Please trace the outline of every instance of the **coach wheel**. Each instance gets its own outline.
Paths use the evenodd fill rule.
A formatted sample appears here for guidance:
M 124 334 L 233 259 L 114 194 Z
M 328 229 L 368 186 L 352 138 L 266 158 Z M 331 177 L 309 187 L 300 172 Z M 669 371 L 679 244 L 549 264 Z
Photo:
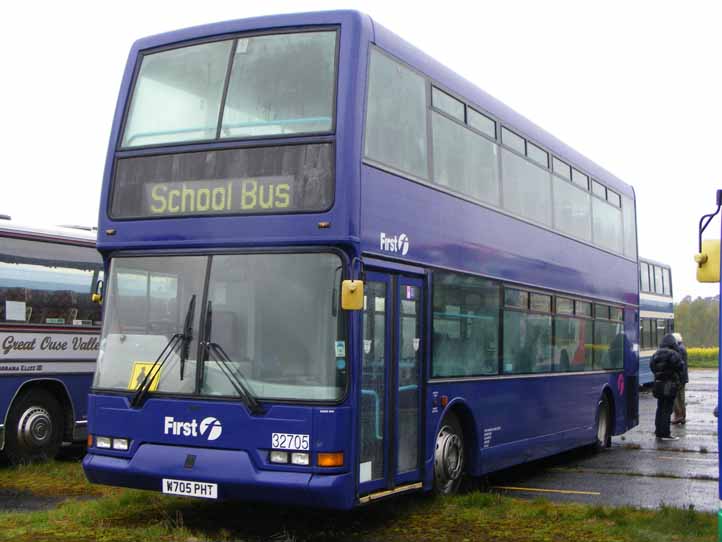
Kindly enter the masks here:
M 461 485 L 465 467 L 465 457 L 463 435 L 460 423 L 452 413 L 445 417 L 436 439 L 434 461 L 434 489 L 436 493 L 446 495 L 456 493 Z
M 610 408 L 608 400 L 605 394 L 598 404 L 596 428 L 595 449 L 599 450 L 605 447 L 611 447 L 611 431 Z
M 63 432 L 61 407 L 53 395 L 44 390 L 34 389 L 17 398 L 9 411 L 5 435 L 5 454 L 11 463 L 25 463 L 49 459 L 55 457 L 61 445 Z

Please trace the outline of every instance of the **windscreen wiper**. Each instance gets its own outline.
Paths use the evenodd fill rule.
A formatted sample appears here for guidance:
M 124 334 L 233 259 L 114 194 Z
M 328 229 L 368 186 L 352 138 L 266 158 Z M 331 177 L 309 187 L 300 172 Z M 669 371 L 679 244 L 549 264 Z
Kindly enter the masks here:
M 206 357 L 210 354 L 239 396 L 246 405 L 252 414 L 259 414 L 264 412 L 263 408 L 250 390 L 247 379 L 240 369 L 236 369 L 232 366 L 233 362 L 222 347 L 211 340 L 212 324 L 212 304 L 209 299 L 207 306 L 205 325 L 205 336 L 206 340 L 204 343 Z
M 192 322 L 192 317 L 195 307 L 196 294 L 193 294 L 190 300 L 184 324 L 184 333 L 176 333 L 170 338 L 139 385 L 137 390 L 131 401 L 131 406 L 135 407 L 140 405 L 155 379 L 159 374 L 162 367 L 170 356 L 180 344 L 181 350 L 181 359 L 183 362 L 183 354 L 187 355 L 188 345 L 193 336 L 185 333 L 192 333 L 192 329 L 188 331 L 188 322 Z
M 191 297 L 189 304 L 189 307 L 185 317 L 182 340 L 183 339 L 180 352 L 180 380 L 184 380 L 184 369 L 186 361 L 188 357 L 190 343 L 193 339 L 192 330 L 192 326 L 195 309 L 196 294 Z

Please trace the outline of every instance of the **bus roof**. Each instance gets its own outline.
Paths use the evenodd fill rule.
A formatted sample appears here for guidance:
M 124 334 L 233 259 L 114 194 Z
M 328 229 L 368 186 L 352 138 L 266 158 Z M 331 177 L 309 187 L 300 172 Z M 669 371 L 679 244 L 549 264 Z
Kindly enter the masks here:
M 142 50 L 171 44 L 244 31 L 299 26 L 334 24 L 355 24 L 369 29 L 369 40 L 413 67 L 423 72 L 442 86 L 464 98 L 481 109 L 497 117 L 504 124 L 526 138 L 550 151 L 558 157 L 624 195 L 631 198 L 635 197 L 633 187 L 626 183 L 588 158 L 573 149 L 531 121 L 420 50 L 373 20 L 366 14 L 351 10 L 339 10 L 265 16 L 215 23 L 182 29 L 139 39 L 134 43 L 131 56 Z
M 52 240 L 74 242 L 74 243 L 94 246 L 97 238 L 96 232 L 76 227 L 61 226 L 39 227 L 35 227 L 27 226 L 4 220 L 0 220 L 0 235 L 7 234 L 20 237 L 31 237 Z

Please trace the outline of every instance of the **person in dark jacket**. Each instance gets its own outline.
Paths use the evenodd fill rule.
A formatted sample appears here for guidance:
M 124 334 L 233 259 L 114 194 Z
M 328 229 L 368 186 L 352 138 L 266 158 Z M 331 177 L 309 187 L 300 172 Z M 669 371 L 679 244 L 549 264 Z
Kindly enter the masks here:
M 652 357 L 650 363 L 650 369 L 654 375 L 653 394 L 658 399 L 655 421 L 655 433 L 658 439 L 665 440 L 677 440 L 679 437 L 672 437 L 670 430 L 670 419 L 677 390 L 683 380 L 684 374 L 684 366 L 677 342 L 673 334 L 667 334 L 663 338 L 658 349 Z
M 683 342 L 682 334 L 678 333 L 673 333 L 678 345 L 679 351 L 684 364 L 683 379 L 675 397 L 672 424 L 686 424 L 686 412 L 685 387 L 689 380 L 688 375 L 688 357 L 687 350 Z

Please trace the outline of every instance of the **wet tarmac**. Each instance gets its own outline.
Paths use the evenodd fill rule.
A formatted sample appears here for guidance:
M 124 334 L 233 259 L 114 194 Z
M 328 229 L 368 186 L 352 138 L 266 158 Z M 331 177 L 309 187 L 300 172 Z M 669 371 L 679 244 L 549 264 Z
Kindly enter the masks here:
M 717 396 L 717 370 L 695 370 L 690 372 L 690 381 L 686 388 L 687 411 L 687 424 L 672 426 L 672 434 L 681 438 L 676 442 L 657 441 L 654 434 L 654 421 L 656 401 L 648 390 L 640 392 L 640 425 L 624 435 L 613 438 L 612 447 L 599 453 L 583 450 L 562 454 L 549 459 L 498 473 L 490 480 L 492 487 L 514 496 L 543 497 L 555 500 L 611 505 L 630 505 L 648 508 L 657 508 L 662 504 L 682 508 L 693 506 L 697 510 L 714 512 L 718 510 L 718 460 L 717 421 L 713 414 Z

